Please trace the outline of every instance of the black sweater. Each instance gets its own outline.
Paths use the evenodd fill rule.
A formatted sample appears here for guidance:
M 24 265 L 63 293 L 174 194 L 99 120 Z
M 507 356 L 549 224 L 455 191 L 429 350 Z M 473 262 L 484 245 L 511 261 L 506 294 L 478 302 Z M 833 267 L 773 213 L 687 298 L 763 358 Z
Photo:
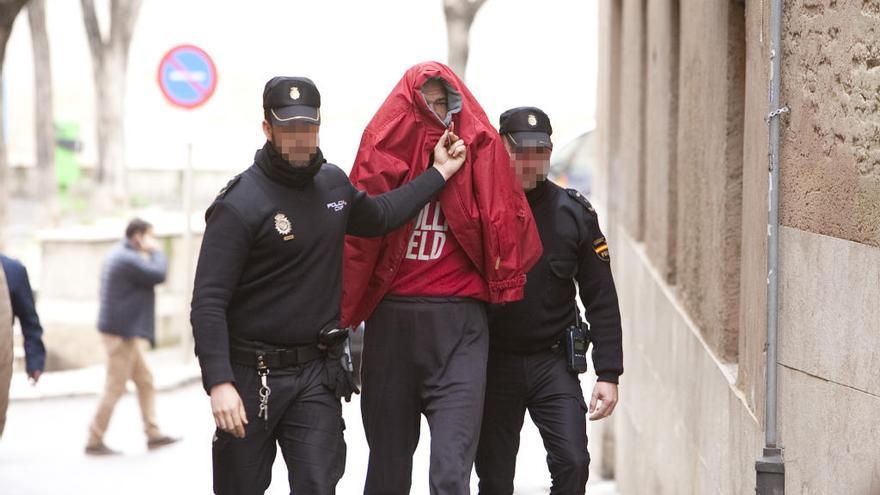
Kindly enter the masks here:
M 206 391 L 217 384 L 234 381 L 229 358 L 229 342 L 231 337 L 275 347 L 315 344 L 319 330 L 339 324 L 344 235 L 380 236 L 400 226 L 413 216 L 442 189 L 446 181 L 434 167 L 407 185 L 378 197 L 371 197 L 355 188 L 341 169 L 331 164 L 324 164 L 311 184 L 298 190 L 272 180 L 255 164 L 231 182 L 210 207 L 195 278 L 191 317 L 196 349 Z
M 548 349 L 561 338 L 565 329 L 575 322 L 575 280 L 592 330 L 593 346 L 593 362 L 599 380 L 616 383 L 623 369 L 621 326 L 617 297 L 604 238 L 599 228 L 597 214 L 583 197 L 575 196 L 547 179 L 526 194 L 544 247 L 544 254 L 528 274 L 524 300 L 492 307 L 489 322 L 492 348 L 526 355 Z

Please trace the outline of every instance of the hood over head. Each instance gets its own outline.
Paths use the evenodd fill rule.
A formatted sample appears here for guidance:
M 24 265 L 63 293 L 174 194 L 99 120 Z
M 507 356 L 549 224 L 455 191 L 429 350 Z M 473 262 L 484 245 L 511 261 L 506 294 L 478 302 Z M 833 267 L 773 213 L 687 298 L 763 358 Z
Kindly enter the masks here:
M 435 140 L 451 123 L 455 121 L 455 132 L 468 143 L 476 136 L 477 129 L 494 129 L 483 109 L 458 76 L 447 66 L 434 60 L 417 64 L 409 68 L 390 93 L 366 128 L 367 132 L 377 135 L 385 134 L 389 125 L 396 127 L 402 124 L 418 124 L 425 127 L 428 135 Z M 422 91 L 422 87 L 431 80 L 440 80 L 447 91 L 449 113 L 445 116 L 438 116 L 429 108 Z

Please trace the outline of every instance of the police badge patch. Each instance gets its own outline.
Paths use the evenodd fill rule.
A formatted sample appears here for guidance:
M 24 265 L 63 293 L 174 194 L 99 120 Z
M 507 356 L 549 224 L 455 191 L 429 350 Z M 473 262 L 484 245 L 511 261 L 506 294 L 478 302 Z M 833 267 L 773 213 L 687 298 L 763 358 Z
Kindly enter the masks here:
M 607 262 L 610 261 L 610 256 L 607 243 L 605 237 L 601 237 L 593 241 L 593 247 L 594 251 L 600 259 Z
M 282 213 L 278 213 L 274 216 L 275 228 L 280 235 L 284 236 L 284 240 L 287 241 L 292 239 L 295 237 L 291 235 L 292 229 L 292 225 L 290 221 L 286 215 Z

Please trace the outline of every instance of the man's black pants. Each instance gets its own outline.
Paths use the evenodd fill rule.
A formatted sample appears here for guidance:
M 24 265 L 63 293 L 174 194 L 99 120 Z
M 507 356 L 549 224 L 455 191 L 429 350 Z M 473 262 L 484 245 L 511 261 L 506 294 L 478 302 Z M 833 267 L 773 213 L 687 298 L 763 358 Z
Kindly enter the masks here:
M 530 355 L 519 355 L 491 349 L 487 373 L 487 388 L 482 428 L 476 462 L 480 495 L 512 495 L 516 461 L 525 411 L 529 411 L 530 416 L 540 431 L 547 453 L 547 461 L 552 480 L 551 494 L 584 494 L 589 472 L 589 456 L 587 448 L 586 423 L 587 409 L 577 374 L 568 372 L 563 354 L 549 350 Z
M 330 390 L 323 385 L 321 375 L 324 370 L 324 359 L 317 359 L 296 368 L 270 370 L 267 383 L 271 389 L 268 405 L 268 430 L 263 419 L 258 417 L 260 381 L 256 368 L 233 364 L 235 384 L 244 403 L 248 421 L 245 438 L 240 440 L 218 428 L 213 445 L 214 492 L 221 495 L 251 495 L 264 493 L 271 481 L 271 471 L 278 445 L 287 465 L 290 490 L 292 495 L 315 495 L 332 494 L 345 469 L 346 447 L 343 436 L 344 424 L 341 413 L 341 402 Z
M 362 415 L 370 453 L 368 471 L 364 492 L 368 495 L 409 494 L 411 485 L 412 457 L 419 441 L 421 413 L 426 416 L 431 432 L 430 467 L 430 494 L 435 495 L 454 495 L 469 494 L 470 477 L 479 435 L 485 389 L 485 375 L 488 350 L 488 335 L 485 305 L 475 300 L 456 298 L 408 298 L 386 297 L 366 323 L 362 370 L 363 376 Z

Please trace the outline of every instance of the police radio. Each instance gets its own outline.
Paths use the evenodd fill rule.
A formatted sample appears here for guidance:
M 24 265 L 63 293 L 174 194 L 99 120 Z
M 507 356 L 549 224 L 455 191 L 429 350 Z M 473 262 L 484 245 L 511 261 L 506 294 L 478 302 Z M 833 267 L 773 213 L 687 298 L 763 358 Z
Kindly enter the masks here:
M 590 327 L 588 322 L 582 321 L 579 311 L 576 308 L 576 323 L 567 328 L 565 334 L 565 342 L 567 363 L 567 367 L 570 372 L 579 374 L 586 372 L 588 368 L 587 355 L 591 338 Z

